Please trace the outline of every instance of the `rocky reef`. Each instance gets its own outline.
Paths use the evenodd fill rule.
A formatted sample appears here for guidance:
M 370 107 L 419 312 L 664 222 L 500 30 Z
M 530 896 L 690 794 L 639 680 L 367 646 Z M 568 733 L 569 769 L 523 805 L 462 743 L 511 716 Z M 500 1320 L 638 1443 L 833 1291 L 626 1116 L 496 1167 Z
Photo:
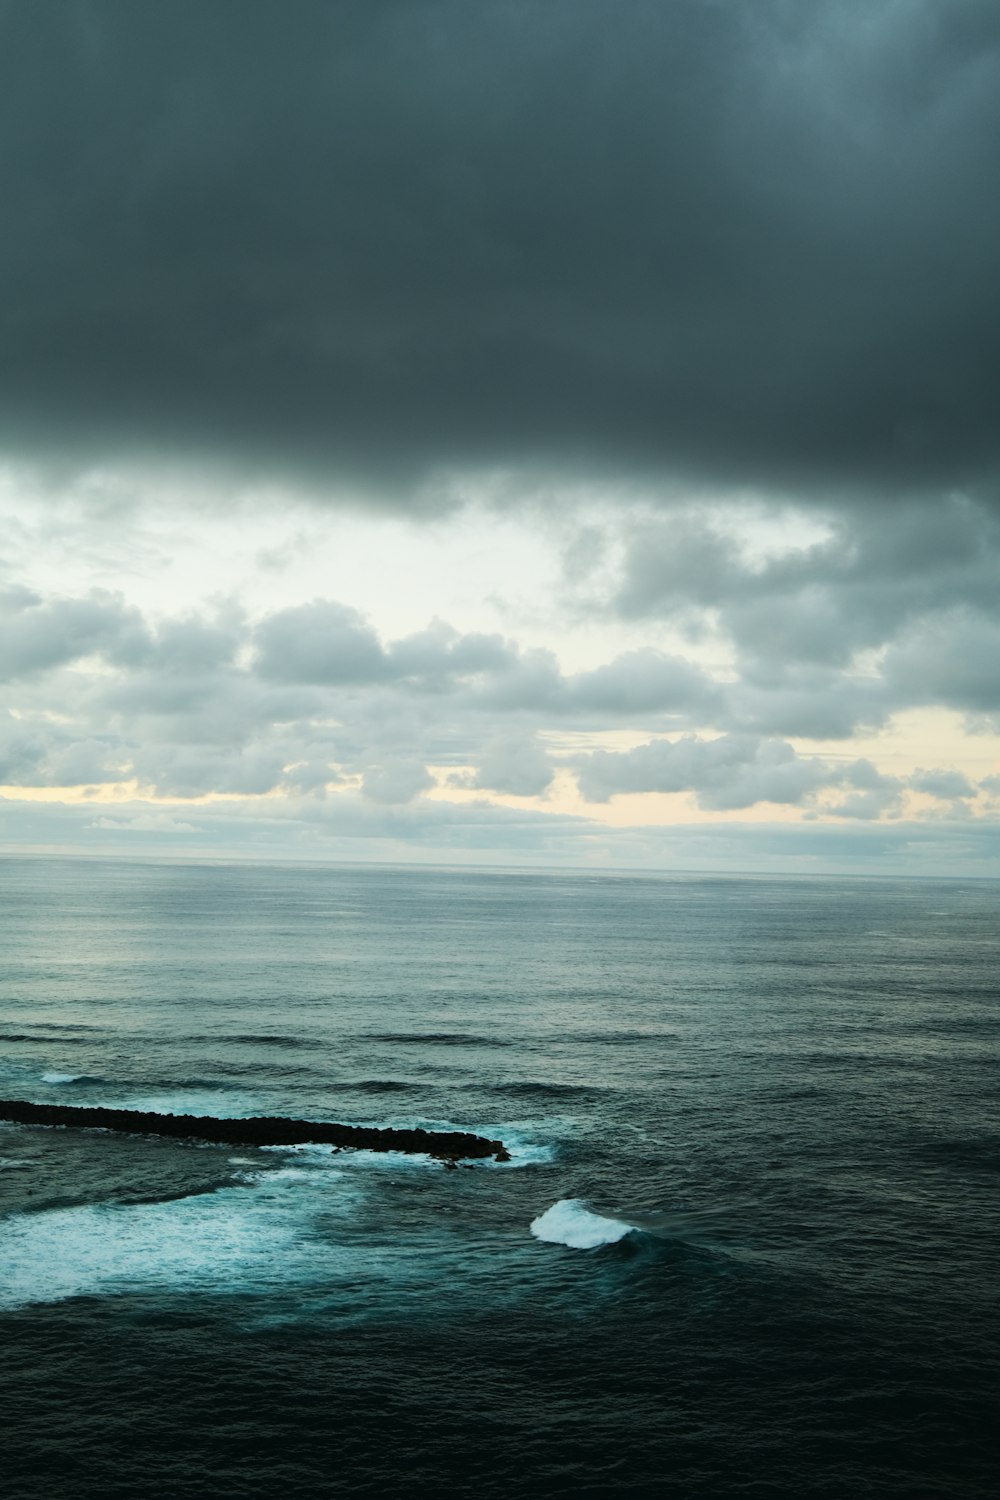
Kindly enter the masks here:
M 256 1117 L 245 1119 L 227 1119 L 208 1116 L 179 1115 L 111 1108 L 39 1104 L 18 1100 L 0 1100 L 0 1119 L 15 1123 L 102 1129 L 128 1133 L 194 1139 L 231 1145 L 272 1146 L 308 1144 L 327 1144 L 339 1148 L 432 1155 L 450 1165 L 464 1158 L 510 1160 L 502 1142 L 469 1133 L 355 1126 L 282 1117 Z

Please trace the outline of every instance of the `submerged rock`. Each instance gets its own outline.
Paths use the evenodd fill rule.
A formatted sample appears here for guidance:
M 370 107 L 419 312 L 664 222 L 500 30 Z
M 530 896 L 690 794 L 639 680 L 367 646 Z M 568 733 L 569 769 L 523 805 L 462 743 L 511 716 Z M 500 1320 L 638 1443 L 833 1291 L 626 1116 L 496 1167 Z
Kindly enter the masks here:
M 227 1119 L 209 1116 L 179 1115 L 111 1108 L 39 1104 L 18 1100 L 0 1100 L 0 1119 L 18 1123 L 106 1129 L 121 1132 L 203 1140 L 227 1144 L 261 1146 L 319 1144 L 387 1152 L 431 1155 L 441 1157 L 510 1160 L 502 1142 L 470 1133 L 355 1126 L 282 1117 L 256 1117 L 245 1119 Z

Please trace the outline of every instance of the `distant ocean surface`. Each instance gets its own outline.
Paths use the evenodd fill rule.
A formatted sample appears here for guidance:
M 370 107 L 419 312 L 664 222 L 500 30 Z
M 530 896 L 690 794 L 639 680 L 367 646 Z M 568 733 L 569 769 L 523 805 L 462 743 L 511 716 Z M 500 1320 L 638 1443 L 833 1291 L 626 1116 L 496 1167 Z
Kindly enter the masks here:
M 461 1127 L 505 1140 L 514 1160 L 449 1171 L 431 1160 L 314 1148 L 259 1150 L 0 1124 L 0 1485 L 7 1500 L 373 1496 L 603 1496 L 997 1499 L 1000 1221 L 1000 889 L 995 883 L 489 873 L 407 869 L 4 859 L 0 864 L 0 1096 L 219 1115 L 281 1114 L 362 1123 Z

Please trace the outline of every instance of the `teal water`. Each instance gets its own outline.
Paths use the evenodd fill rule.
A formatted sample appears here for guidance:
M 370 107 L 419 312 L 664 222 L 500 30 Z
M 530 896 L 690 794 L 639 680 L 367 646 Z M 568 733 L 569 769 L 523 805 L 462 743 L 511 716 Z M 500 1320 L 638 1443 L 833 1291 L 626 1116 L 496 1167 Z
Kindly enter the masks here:
M 0 1124 L 0 1307 L 4 1479 L 11 1497 L 423 1495 L 990 1496 L 1000 1491 L 996 1461 L 1000 950 L 996 884 L 483 873 L 354 868 L 8 860 L 0 863 L 0 1096 L 220 1115 L 278 1114 L 390 1125 L 458 1126 L 505 1139 L 514 1160 L 449 1172 L 433 1161 L 311 1148 L 272 1151 Z

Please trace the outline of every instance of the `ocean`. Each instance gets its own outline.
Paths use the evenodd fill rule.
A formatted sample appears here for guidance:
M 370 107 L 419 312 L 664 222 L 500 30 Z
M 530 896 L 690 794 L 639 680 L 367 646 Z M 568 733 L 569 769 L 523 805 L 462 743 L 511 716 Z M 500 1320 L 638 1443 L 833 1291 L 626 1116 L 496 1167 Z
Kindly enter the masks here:
M 537 1496 L 995 1498 L 1000 1491 L 997 1443 L 1000 887 L 990 882 L 675 876 L 13 858 L 0 861 L 0 1097 L 173 1112 L 466 1129 L 505 1141 L 513 1159 L 448 1170 L 432 1159 L 308 1147 L 263 1149 L 0 1123 L 0 1480 L 6 1500 L 113 1497 Z

